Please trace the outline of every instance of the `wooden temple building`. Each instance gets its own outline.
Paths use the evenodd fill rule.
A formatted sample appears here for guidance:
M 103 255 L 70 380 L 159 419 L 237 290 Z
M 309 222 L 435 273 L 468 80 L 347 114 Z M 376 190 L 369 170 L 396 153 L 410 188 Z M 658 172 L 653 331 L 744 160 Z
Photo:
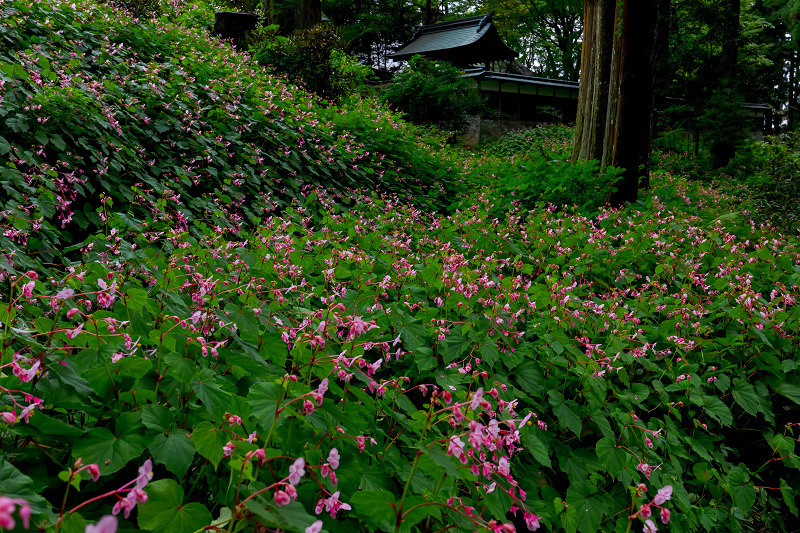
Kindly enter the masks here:
M 494 13 L 421 26 L 407 45 L 389 57 L 397 61 L 406 60 L 417 53 L 434 60 L 445 60 L 463 69 L 465 77 L 473 79 L 490 108 L 498 111 L 512 120 L 527 121 L 552 120 L 557 116 L 560 121 L 571 122 L 576 119 L 579 90 L 579 83 L 575 81 L 552 79 L 531 76 L 521 71 L 527 70 L 514 60 L 519 54 L 508 47 L 501 37 L 492 19 Z M 745 104 L 745 109 L 755 131 L 767 132 L 771 123 L 771 108 L 761 104 Z M 505 72 L 491 69 L 492 65 L 506 65 Z M 517 73 L 506 67 L 517 63 Z

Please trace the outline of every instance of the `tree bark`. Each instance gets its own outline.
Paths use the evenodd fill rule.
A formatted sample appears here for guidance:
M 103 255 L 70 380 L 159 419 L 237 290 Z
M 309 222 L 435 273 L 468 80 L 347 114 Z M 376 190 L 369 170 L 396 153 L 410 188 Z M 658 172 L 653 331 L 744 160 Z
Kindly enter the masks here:
M 603 167 L 612 166 L 624 168 L 622 176 L 616 185 L 617 191 L 609 196 L 611 205 L 620 205 L 637 200 L 640 178 L 649 176 L 651 141 L 651 125 L 653 105 L 656 42 L 661 2 L 634 0 L 585 0 L 584 37 L 581 58 L 581 73 L 578 114 L 572 159 L 597 159 Z
M 576 124 L 576 134 L 573 148 L 572 159 L 591 159 L 600 160 L 602 156 L 608 94 L 609 75 L 613 40 L 614 0 L 585 0 L 585 9 L 580 69 L 579 103 Z
M 295 29 L 306 29 L 311 28 L 321 23 L 322 13 L 321 0 L 299 0 L 295 8 Z

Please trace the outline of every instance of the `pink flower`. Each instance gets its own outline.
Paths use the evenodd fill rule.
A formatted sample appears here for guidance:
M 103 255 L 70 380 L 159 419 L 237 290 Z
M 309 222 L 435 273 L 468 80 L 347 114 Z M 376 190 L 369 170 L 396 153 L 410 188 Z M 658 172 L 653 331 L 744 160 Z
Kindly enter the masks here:
M 36 281 L 38 278 L 38 274 L 34 271 L 28 271 L 27 273 L 26 271 L 26 276 L 30 278 L 31 280 Z
M 304 458 L 300 457 L 289 468 L 290 473 L 288 477 L 289 483 L 293 485 L 297 485 L 305 473 L 304 467 L 305 463 Z
M 332 518 L 335 518 L 336 513 L 341 509 L 344 510 L 350 510 L 351 506 L 338 500 L 340 492 L 338 490 L 328 498 L 324 500 L 325 510 L 330 512 Z
M 291 501 L 291 499 L 287 493 L 282 490 L 277 490 L 274 496 L 274 499 L 277 506 L 281 506 L 289 504 Z
M 639 514 L 642 519 L 649 519 L 652 513 L 650 506 L 650 504 L 643 504 L 640 508 Z
M 118 525 L 118 521 L 115 516 L 110 515 L 106 515 L 98 521 L 96 525 L 87 525 L 85 529 L 85 533 L 116 533 Z
M 362 454 L 365 449 L 365 437 L 363 436 L 357 436 L 356 439 L 359 450 Z
M 338 451 L 336 448 L 332 448 L 329 454 L 328 458 L 328 462 L 330 466 L 334 470 L 338 468 L 340 461 L 340 456 Z
M 667 485 L 662 488 L 658 490 L 657 495 L 653 498 L 653 503 L 657 505 L 662 505 L 666 501 L 670 500 L 673 490 L 672 485 Z
M 71 298 L 74 294 L 74 290 L 70 288 L 65 288 L 60 291 L 56 294 L 56 298 L 59 299 L 64 299 Z
M 645 521 L 645 524 L 643 529 L 643 533 L 656 533 L 657 529 L 654 522 L 649 519 Z
M 79 309 L 75 308 L 73 308 L 69 310 L 66 315 L 67 317 L 67 319 L 71 319 L 74 315 L 79 313 L 80 312 Z
M 139 475 L 136 480 L 136 488 L 143 489 L 153 477 L 152 468 L 152 462 L 149 458 L 138 470 Z
M 508 458 L 504 456 L 499 458 L 498 467 L 498 473 L 504 476 L 508 476 L 510 472 L 510 467 Z
M 27 298 L 31 298 L 33 289 L 35 287 L 35 283 L 34 281 L 30 281 L 22 286 L 22 291 L 23 295 Z
M 317 392 L 319 396 L 323 396 L 327 390 L 328 386 L 328 379 L 324 378 L 321 382 L 318 388 Z
M 17 422 L 17 416 L 15 411 L 11 411 L 13 412 L 3 412 L 0 416 L 5 423 L 11 425 Z
M 669 522 L 670 518 L 670 510 L 666 508 L 662 508 L 660 514 L 661 520 L 663 524 L 667 524 Z
M 448 448 L 447 454 L 450 455 L 451 454 L 460 460 L 462 464 L 466 464 L 467 458 L 464 452 L 464 442 L 457 436 L 453 436 L 450 441 Z
M 523 516 L 526 525 L 529 531 L 535 531 L 540 528 L 539 517 L 528 511 L 524 511 Z
M 290 484 L 285 487 L 284 491 L 292 500 L 296 500 L 297 496 L 297 492 L 294 486 Z
M 303 409 L 305 413 L 306 414 L 308 415 L 314 412 L 314 404 L 309 400 L 305 400 L 303 403 Z
M 305 528 L 305 533 L 319 533 L 321 530 L 323 526 L 323 522 L 321 520 L 317 520 L 311 525 Z
M 11 516 L 19 505 L 18 513 L 26 530 L 29 526 L 31 511 L 27 500 L 16 498 L 10 498 L 6 496 L 0 496 L 0 528 L 12 530 L 17 524 Z
M 223 448 L 223 452 L 225 457 L 230 457 L 235 448 L 235 444 L 233 444 L 230 440 Z
M 481 402 L 483 398 L 483 388 L 479 387 L 473 395 L 471 404 L 470 405 L 470 409 L 474 411 L 479 407 Z
M 94 482 L 97 482 L 100 476 L 99 466 L 96 464 L 89 464 L 86 468 L 90 474 Z

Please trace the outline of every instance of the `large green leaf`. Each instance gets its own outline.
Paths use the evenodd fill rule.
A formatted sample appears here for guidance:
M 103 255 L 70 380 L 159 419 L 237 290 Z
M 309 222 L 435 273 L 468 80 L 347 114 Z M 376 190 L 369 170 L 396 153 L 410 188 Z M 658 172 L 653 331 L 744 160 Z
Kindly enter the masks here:
M 596 443 L 596 450 L 599 461 L 607 470 L 612 476 L 616 477 L 622 472 L 625 462 L 625 452 L 617 446 L 614 440 L 608 437 L 603 437 Z
M 178 429 L 167 434 L 158 434 L 151 439 L 148 449 L 156 462 L 164 464 L 171 473 L 175 474 L 180 480 L 184 476 L 192 462 L 196 451 L 195 447 L 194 440 L 187 437 L 185 430 Z
M 212 515 L 205 505 L 197 502 L 183 503 L 184 489 L 172 479 L 165 479 L 152 482 L 147 487 L 148 501 L 139 509 L 138 522 L 140 528 L 157 533 L 192 533 L 201 529 L 213 521 Z
M 756 491 L 753 483 L 749 481 L 749 476 L 738 467 L 730 471 L 727 477 L 728 488 L 735 506 L 739 508 L 745 516 L 755 502 L 756 498 Z
M 582 422 L 575 410 L 574 402 L 566 402 L 562 394 L 557 391 L 551 390 L 549 393 L 549 401 L 553 407 L 553 411 L 559 421 L 559 423 L 563 428 L 568 429 L 580 437 L 582 430 Z
M 527 449 L 531 454 L 541 465 L 550 468 L 552 467 L 547 447 L 543 443 L 536 433 L 536 429 L 527 431 L 523 438 Z
M 733 387 L 732 394 L 735 401 L 748 413 L 753 416 L 757 415 L 759 411 L 759 407 L 760 403 L 754 387 L 749 383 L 736 377 L 733 381 Z
M 22 473 L 14 466 L 0 457 L 0 495 L 12 498 L 20 498 L 26 500 L 29 504 L 33 514 L 39 514 L 48 512 L 50 508 L 48 502 L 38 494 L 34 487 L 34 483 L 32 479 Z
M 195 427 L 191 435 L 191 438 L 198 453 L 210 461 L 216 469 L 224 455 L 223 447 L 234 437 L 227 431 L 216 427 L 209 422 L 202 422 Z
M 121 423 L 118 419 L 115 434 L 105 428 L 94 428 L 86 432 L 78 441 L 73 448 L 72 455 L 75 459 L 81 458 L 84 464 L 94 463 L 98 464 L 102 475 L 112 474 L 122 468 L 130 461 L 139 457 L 145 448 L 144 438 L 140 431 L 141 425 Z M 120 417 L 125 420 L 131 417 Z
M 210 375 L 202 375 L 202 381 L 195 379 L 192 383 L 192 389 L 200 400 L 206 410 L 216 417 L 221 418 L 230 407 L 232 395 L 221 388 L 218 384 L 214 382 L 214 376 L 209 372 L 205 372 Z

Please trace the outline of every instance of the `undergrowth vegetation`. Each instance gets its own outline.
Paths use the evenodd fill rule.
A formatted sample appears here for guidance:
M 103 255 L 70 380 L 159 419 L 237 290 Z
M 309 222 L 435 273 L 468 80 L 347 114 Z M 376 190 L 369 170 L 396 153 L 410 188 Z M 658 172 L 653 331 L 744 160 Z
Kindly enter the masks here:
M 601 206 L 616 171 L 599 174 L 594 164 L 571 165 L 548 155 L 565 142 L 559 135 L 529 134 L 543 151 L 517 140 L 471 155 L 446 147 L 443 135 L 407 124 L 372 98 L 330 107 L 266 74 L 246 57 L 174 22 L 135 22 L 102 6 L 14 0 L 0 7 L 0 176 L 4 189 L 0 245 L 0 530 L 65 532 L 330 531 L 656 531 L 790 531 L 796 527 L 800 461 L 796 451 L 800 398 L 800 251 L 797 238 L 749 220 L 738 189 L 688 181 L 663 171 L 653 176 L 653 193 L 636 205 L 614 211 Z

